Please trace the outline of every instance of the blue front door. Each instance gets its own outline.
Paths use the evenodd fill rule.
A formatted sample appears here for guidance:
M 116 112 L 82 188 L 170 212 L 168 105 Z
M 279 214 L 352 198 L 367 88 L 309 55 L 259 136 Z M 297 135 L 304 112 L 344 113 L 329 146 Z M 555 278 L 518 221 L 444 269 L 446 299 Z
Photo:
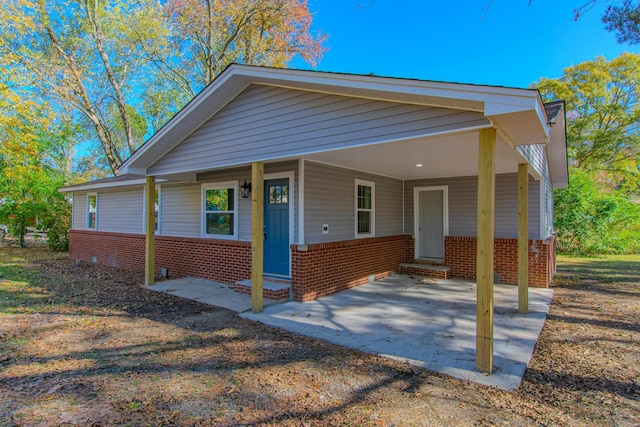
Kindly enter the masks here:
M 289 247 L 289 178 L 282 179 L 265 180 L 265 200 L 264 204 L 265 208 L 264 217 L 265 230 L 264 253 L 264 273 L 271 274 L 289 276 L 289 259 L 290 261 Z

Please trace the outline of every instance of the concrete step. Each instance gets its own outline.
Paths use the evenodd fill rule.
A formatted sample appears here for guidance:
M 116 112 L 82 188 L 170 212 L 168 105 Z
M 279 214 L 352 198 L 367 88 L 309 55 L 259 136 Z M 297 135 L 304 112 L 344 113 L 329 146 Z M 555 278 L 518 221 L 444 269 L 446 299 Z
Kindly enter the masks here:
M 277 301 L 286 300 L 292 300 L 293 293 L 291 284 L 281 283 L 277 283 L 265 280 L 263 282 L 263 297 L 267 299 L 272 299 Z M 251 279 L 236 282 L 234 289 L 236 291 L 234 292 L 251 295 L 251 289 L 252 283 Z
M 404 263 L 400 265 L 399 270 L 400 273 L 416 275 L 436 278 L 443 279 L 449 279 L 449 267 L 442 265 L 437 265 L 418 263 Z

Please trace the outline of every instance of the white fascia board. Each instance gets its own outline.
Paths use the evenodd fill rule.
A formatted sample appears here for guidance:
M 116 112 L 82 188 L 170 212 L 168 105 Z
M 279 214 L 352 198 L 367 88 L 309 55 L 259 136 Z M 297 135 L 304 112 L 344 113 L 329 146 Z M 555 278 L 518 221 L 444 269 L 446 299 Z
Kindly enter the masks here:
M 538 103 L 537 101 L 535 105 L 535 110 L 539 120 L 543 128 L 547 141 L 550 141 L 550 127 L 547 115 L 544 106 L 540 98 Z M 539 94 L 538 97 L 539 99 Z
M 550 142 L 546 147 L 553 187 L 554 188 L 567 188 L 569 183 L 567 156 L 567 150 L 564 112 L 563 108 L 556 118 L 556 122 L 551 129 L 551 138 Z
M 550 140 L 550 127 L 547 120 L 543 105 L 535 100 L 526 107 L 520 106 L 500 104 L 487 104 L 485 110 L 485 115 L 498 129 L 509 143 L 514 146 L 518 145 L 547 144 Z
M 124 164 L 118 168 L 117 173 L 119 175 L 129 174 L 136 175 L 146 175 L 146 169 L 142 168 L 131 167 L 123 168 Z
M 82 185 L 72 186 L 66 187 L 62 187 L 57 190 L 60 192 L 90 191 L 96 190 L 125 187 L 141 185 L 146 185 L 146 178 L 142 178 L 140 179 L 100 183 L 89 183 Z M 155 182 L 162 183 L 167 181 L 162 179 Z
M 458 83 L 451 83 L 397 78 L 328 73 L 311 71 L 260 68 L 245 66 L 238 66 L 237 74 L 242 74 L 248 77 L 254 83 L 331 93 L 340 95 L 369 97 L 385 101 L 411 102 L 410 99 L 419 104 L 438 106 L 448 108 L 458 108 L 475 111 L 483 111 L 483 104 L 488 103 L 523 105 L 524 100 L 536 96 L 536 91 L 529 89 L 522 89 Z M 453 100 L 469 102 L 469 108 L 462 108 L 462 104 L 450 105 Z M 366 94 L 377 94 L 377 96 L 366 96 Z

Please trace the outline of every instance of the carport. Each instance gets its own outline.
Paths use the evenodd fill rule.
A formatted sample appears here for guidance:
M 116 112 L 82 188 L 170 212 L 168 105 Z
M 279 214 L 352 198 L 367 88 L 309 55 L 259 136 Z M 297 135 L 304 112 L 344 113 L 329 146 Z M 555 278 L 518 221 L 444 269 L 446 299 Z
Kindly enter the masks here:
M 306 303 L 292 301 L 283 303 L 265 299 L 265 309 L 260 313 L 251 312 L 251 296 L 236 293 L 226 285 L 201 279 L 185 278 L 161 282 L 147 288 L 239 312 L 241 317 L 367 353 L 388 357 L 460 379 L 511 391 L 516 390 L 519 386 L 548 313 L 553 293 L 552 289 L 534 288 L 529 289 L 529 312 L 525 314 L 517 312 L 518 290 L 514 285 L 498 284 L 494 285 L 494 370 L 491 376 L 478 371 L 475 364 L 476 304 L 476 285 L 473 281 L 455 280 L 439 280 L 406 275 L 396 275 Z
M 121 172 L 146 176 L 146 219 L 145 238 L 146 284 L 152 284 L 157 270 L 155 264 L 154 199 L 156 178 L 196 184 L 222 176 L 227 169 L 251 167 L 250 239 L 245 239 L 243 254 L 251 257 L 252 312 L 259 313 L 263 308 L 265 272 L 264 257 L 279 252 L 265 249 L 265 181 L 265 166 L 279 162 L 296 162 L 299 194 L 297 238 L 294 207 L 282 226 L 269 233 L 290 256 L 285 269 L 274 272 L 290 280 L 297 299 L 308 300 L 326 294 L 321 292 L 327 275 L 309 273 L 321 257 L 311 258 L 308 244 L 325 244 L 308 238 L 312 214 L 304 207 L 328 189 L 322 187 L 313 192 L 304 163 L 325 164 L 353 172 L 391 178 L 403 184 L 399 193 L 405 199 L 404 182 L 409 180 L 475 177 L 478 184 L 467 199 L 475 199 L 471 217 L 475 230 L 460 237 L 473 237 L 477 249 L 472 256 L 464 255 L 464 260 L 475 259 L 473 276 L 477 284 L 473 305 L 476 309 L 475 355 L 477 369 L 490 375 L 493 371 L 494 313 L 493 301 L 494 267 L 495 237 L 496 174 L 511 174 L 518 177 L 511 185 L 517 192 L 517 204 L 511 204 L 509 211 L 518 214 L 514 235 L 518 249 L 509 251 L 516 263 L 520 298 L 516 306 L 524 314 L 528 309 L 528 216 L 529 208 L 528 185 L 530 176 L 542 182 L 540 193 L 544 195 L 542 184 L 551 184 L 546 151 L 553 131 L 563 133 L 562 125 L 553 128 L 539 94 L 533 90 L 299 71 L 256 68 L 232 65 L 121 166 Z M 354 222 L 364 227 L 336 241 L 367 243 L 367 237 L 378 238 L 367 221 L 374 223 L 373 180 L 358 185 L 367 195 L 362 196 L 362 208 L 347 202 L 350 219 L 339 224 L 350 224 L 356 213 L 361 218 Z M 385 237 L 411 236 L 411 225 L 421 232 L 417 223 L 406 225 L 404 199 L 394 209 L 395 217 L 402 219 L 402 226 Z M 385 266 L 382 270 L 367 272 L 347 281 L 348 286 L 362 284 L 369 275 L 394 271 L 397 266 Z M 322 222 L 310 230 L 329 232 L 329 223 Z M 417 258 L 444 260 L 444 254 L 441 250 L 438 256 L 417 256 Z M 441 241 L 448 234 L 444 225 L 441 233 L 436 240 Z M 296 174 L 292 172 L 288 182 L 292 189 Z M 230 183 L 217 178 L 228 192 Z M 238 233 L 229 229 L 229 235 L 238 240 Z M 336 262 L 335 256 L 325 256 L 328 261 Z M 395 252 L 404 257 L 406 249 Z M 564 144 L 555 144 L 562 152 Z M 234 174 L 234 186 L 240 182 Z M 442 224 L 448 223 L 443 213 Z M 447 207 L 444 194 L 442 204 Z M 355 266 L 367 264 L 351 262 Z
M 476 284 L 469 281 L 423 279 L 405 275 L 399 275 L 364 285 L 307 303 L 291 302 L 267 306 L 262 313 L 243 312 L 242 317 L 350 348 L 399 360 L 460 379 L 511 391 L 516 390 L 519 386 L 548 313 L 553 291 L 549 289 L 529 289 L 529 313 L 518 313 L 518 286 L 497 284 L 494 288 L 494 370 L 492 375 L 486 375 L 476 370 Z

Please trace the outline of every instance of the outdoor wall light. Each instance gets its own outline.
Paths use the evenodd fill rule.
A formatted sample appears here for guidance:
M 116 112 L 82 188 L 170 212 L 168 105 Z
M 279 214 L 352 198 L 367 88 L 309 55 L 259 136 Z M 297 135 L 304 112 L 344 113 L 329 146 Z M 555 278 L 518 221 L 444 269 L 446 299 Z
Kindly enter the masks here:
M 245 199 L 250 197 L 249 196 L 251 192 L 251 183 L 247 183 L 246 179 L 245 179 L 243 184 L 240 187 L 240 197 Z

